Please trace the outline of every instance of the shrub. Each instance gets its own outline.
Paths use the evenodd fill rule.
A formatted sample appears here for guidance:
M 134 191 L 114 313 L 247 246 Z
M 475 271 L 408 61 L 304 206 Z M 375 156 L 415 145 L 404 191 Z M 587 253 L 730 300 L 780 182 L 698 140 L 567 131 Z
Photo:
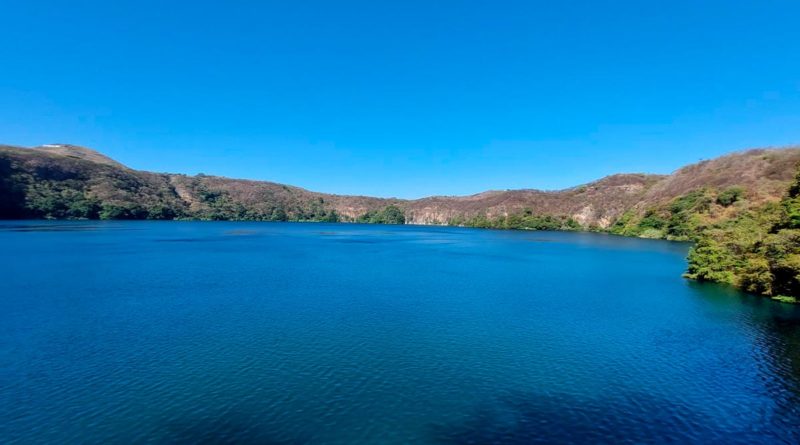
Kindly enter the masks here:
M 402 210 L 398 207 L 394 205 L 390 205 L 379 211 L 373 210 L 364 214 L 357 219 L 357 222 L 379 224 L 405 224 L 405 216 Z
M 736 187 L 731 187 L 719 193 L 715 201 L 720 205 L 727 207 L 733 204 L 741 199 L 744 195 L 744 191 L 741 187 L 735 186 Z

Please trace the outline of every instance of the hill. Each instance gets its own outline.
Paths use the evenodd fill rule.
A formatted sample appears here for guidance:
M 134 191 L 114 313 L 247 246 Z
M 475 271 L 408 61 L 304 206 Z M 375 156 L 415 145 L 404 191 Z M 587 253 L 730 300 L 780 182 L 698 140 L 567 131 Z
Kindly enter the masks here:
M 190 176 L 133 170 L 96 151 L 72 145 L 52 144 L 31 148 L 0 146 L 0 218 L 180 219 L 296 221 L 335 221 L 396 222 L 502 228 L 607 230 L 617 234 L 686 240 L 688 235 L 680 224 L 702 225 L 733 217 L 744 208 L 770 201 L 780 200 L 800 161 L 800 148 L 750 150 L 687 166 L 670 175 L 617 174 L 583 185 L 560 191 L 519 190 L 493 191 L 462 197 L 432 197 L 415 200 L 406 200 L 325 194 L 278 183 L 233 179 L 204 175 Z M 734 202 L 718 197 L 730 193 Z
M 466 197 L 434 197 L 408 202 L 405 207 L 408 220 L 419 224 L 448 224 L 507 229 L 575 229 L 606 231 L 620 235 L 687 240 L 704 227 L 732 218 L 744 211 L 767 203 L 781 200 L 800 163 L 800 148 L 756 149 L 736 153 L 684 167 L 670 175 L 620 174 L 610 176 L 591 183 L 561 191 L 514 190 L 499 192 L 488 192 Z
M 297 187 L 268 182 L 231 179 L 205 175 L 190 176 L 132 170 L 94 151 L 80 147 L 61 145 L 48 145 L 34 148 L 0 146 L 0 219 L 29 218 L 144 219 L 168 219 L 314 221 L 354 220 L 370 211 L 381 210 L 397 201 L 365 197 L 341 196 L 313 192 Z

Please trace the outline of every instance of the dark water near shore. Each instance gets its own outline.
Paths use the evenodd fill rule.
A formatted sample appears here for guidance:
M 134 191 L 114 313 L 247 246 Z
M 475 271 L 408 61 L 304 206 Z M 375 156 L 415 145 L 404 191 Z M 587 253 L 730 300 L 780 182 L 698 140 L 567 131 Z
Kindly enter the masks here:
M 0 443 L 185 443 L 348 444 L 371 443 L 800 443 L 800 309 L 713 285 L 700 285 L 680 278 L 688 245 L 577 233 L 480 231 L 472 229 L 315 224 L 153 222 L 0 222 Z

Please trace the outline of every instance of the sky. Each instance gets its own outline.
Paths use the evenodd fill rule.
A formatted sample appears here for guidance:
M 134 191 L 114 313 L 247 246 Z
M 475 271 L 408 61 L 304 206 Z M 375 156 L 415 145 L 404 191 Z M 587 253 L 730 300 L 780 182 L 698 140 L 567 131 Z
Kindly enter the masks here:
M 96 149 L 135 169 L 193 174 L 202 173 L 287 183 L 322 192 L 408 198 L 432 195 L 463 195 L 489 190 L 524 188 L 561 189 L 620 172 L 668 173 L 686 164 L 747 148 L 800 144 L 800 1 L 786 1 L 656 1 L 346 1 L 73 1 L 0 0 L 4 36 L 0 41 L 0 143 L 27 146 L 66 142 Z

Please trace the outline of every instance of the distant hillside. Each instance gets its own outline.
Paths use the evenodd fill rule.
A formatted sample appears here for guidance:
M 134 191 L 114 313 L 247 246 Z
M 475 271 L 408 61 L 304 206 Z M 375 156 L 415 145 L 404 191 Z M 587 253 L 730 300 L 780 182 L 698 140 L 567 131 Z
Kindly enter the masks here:
M 267 182 L 239 180 L 204 175 L 192 176 L 156 173 L 132 170 L 101 154 L 85 148 L 63 145 L 48 145 L 34 148 L 0 146 L 0 219 L 32 218 L 145 219 L 168 219 L 314 221 L 353 221 L 369 212 L 377 212 L 398 201 L 365 197 L 341 196 L 318 193 L 291 186 Z
M 476 220 L 495 221 L 509 216 L 527 214 L 571 219 L 583 227 L 607 227 L 624 212 L 637 204 L 653 186 L 664 178 L 663 176 L 638 174 L 617 174 L 582 186 L 560 191 L 519 190 L 486 192 L 476 195 L 464 197 L 431 197 L 409 202 L 405 207 L 410 222 L 418 224 L 467 224 Z
M 416 200 L 389 199 L 319 193 L 292 186 L 268 182 L 241 180 L 205 175 L 192 176 L 144 172 L 131 169 L 93 150 L 65 144 L 53 144 L 32 148 L 0 146 L 0 218 L 179 219 L 291 221 L 352 221 L 475 226 L 496 228 L 602 230 L 625 235 L 687 240 L 700 227 L 729 218 L 752 206 L 781 199 L 800 162 L 800 148 L 750 150 L 687 166 L 670 175 L 618 174 L 591 183 L 560 191 L 519 190 L 486 192 L 465 197 L 432 197 Z
M 409 221 L 420 224 L 449 224 L 479 227 L 522 229 L 578 229 L 601 230 L 623 235 L 686 240 L 703 227 L 734 217 L 741 212 L 764 203 L 777 201 L 782 198 L 800 163 L 800 148 L 758 149 L 735 153 L 682 168 L 670 175 L 618 174 L 584 185 L 561 191 L 516 190 L 484 193 L 466 197 L 432 197 L 409 202 L 404 207 Z

